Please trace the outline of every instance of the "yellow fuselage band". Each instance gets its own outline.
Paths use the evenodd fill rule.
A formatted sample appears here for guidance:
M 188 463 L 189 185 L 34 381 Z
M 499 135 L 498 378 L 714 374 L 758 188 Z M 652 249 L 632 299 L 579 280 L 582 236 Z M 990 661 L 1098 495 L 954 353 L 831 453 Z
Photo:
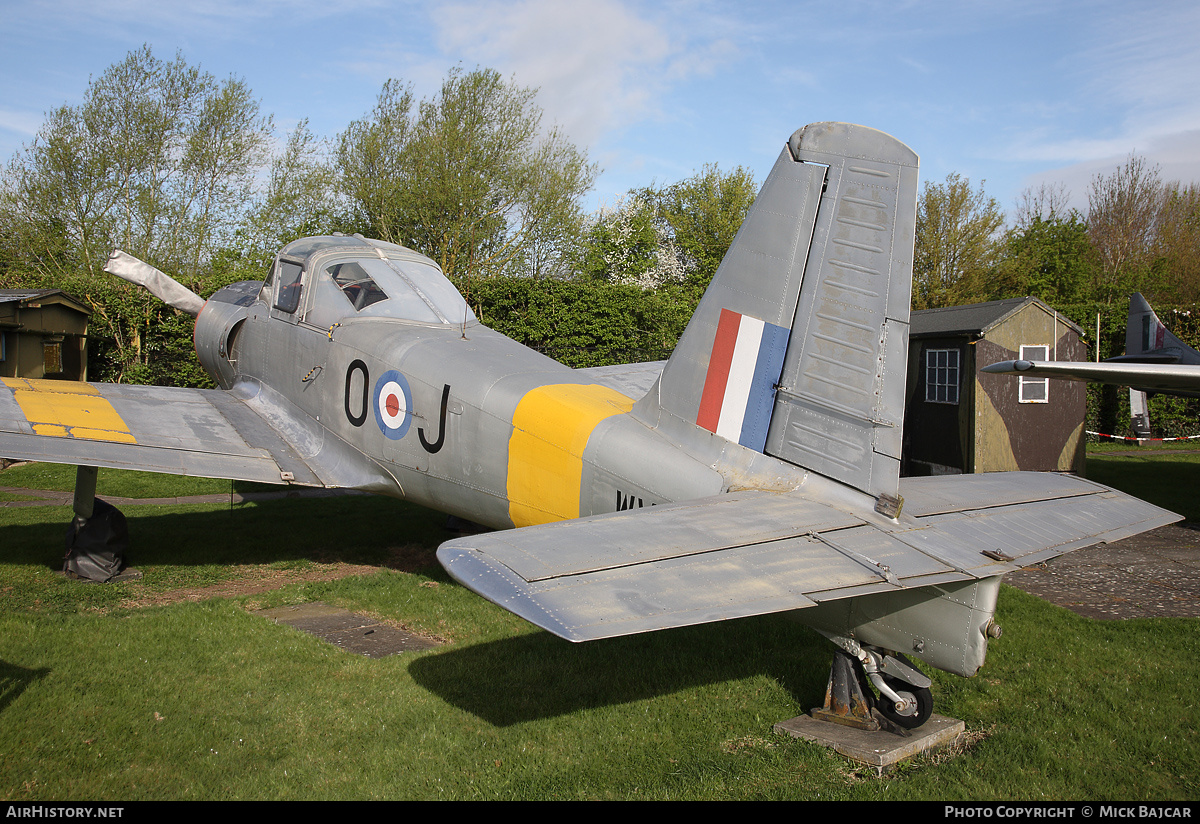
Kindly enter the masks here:
M 510 515 L 515 526 L 525 526 L 579 517 L 584 452 L 593 431 L 600 422 L 612 416 L 629 412 L 634 404 L 632 399 L 614 390 L 598 385 L 559 384 L 539 387 L 527 393 L 518 404 L 513 416 L 513 431 L 509 441 L 507 487 Z

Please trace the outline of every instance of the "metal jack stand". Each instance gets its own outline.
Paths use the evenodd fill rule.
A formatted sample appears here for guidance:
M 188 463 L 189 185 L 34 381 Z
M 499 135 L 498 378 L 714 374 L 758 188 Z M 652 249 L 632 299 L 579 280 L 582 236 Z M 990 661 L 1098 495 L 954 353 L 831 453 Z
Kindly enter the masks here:
M 812 709 L 812 718 L 865 730 L 878 730 L 881 726 L 871 712 L 872 704 L 871 694 L 864 690 L 855 660 L 845 652 L 839 649 L 835 650 L 823 708 Z

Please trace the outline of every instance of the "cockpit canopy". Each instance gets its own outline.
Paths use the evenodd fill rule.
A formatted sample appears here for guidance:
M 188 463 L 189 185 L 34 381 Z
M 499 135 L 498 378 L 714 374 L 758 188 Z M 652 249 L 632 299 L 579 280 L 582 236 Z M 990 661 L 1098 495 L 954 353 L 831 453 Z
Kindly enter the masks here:
M 474 321 L 476 317 L 461 295 L 431 259 L 400 246 L 359 236 L 336 236 L 302 238 L 284 246 L 261 294 L 272 306 L 274 313 L 323 328 L 351 317 L 380 317 L 430 324 L 461 324 Z

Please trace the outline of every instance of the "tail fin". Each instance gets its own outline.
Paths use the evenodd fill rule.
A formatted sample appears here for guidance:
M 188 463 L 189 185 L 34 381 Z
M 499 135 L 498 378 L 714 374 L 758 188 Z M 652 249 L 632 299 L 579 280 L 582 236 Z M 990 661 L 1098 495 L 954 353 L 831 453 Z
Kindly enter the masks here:
M 656 401 L 661 410 L 743 445 L 842 481 L 874 496 L 897 494 L 902 426 L 915 221 L 918 157 L 907 146 L 877 130 L 841 123 L 817 123 L 797 131 L 788 141 L 659 380 Z
M 1136 361 L 1144 356 L 1149 356 L 1146 360 L 1172 362 L 1186 364 L 1200 364 L 1200 354 L 1167 330 L 1143 296 L 1139 293 L 1134 293 L 1130 299 L 1126 336 L 1126 354 L 1124 360 Z

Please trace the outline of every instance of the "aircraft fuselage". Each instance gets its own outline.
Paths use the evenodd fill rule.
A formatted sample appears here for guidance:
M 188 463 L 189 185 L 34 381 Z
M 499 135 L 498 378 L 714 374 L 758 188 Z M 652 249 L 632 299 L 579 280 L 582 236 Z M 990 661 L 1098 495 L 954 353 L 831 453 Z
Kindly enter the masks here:
M 473 321 L 464 326 L 434 326 L 380 318 L 348 318 L 330 331 L 273 317 L 267 304 L 254 303 L 237 340 L 237 361 L 255 367 L 237 377 L 271 386 L 329 432 L 378 463 L 396 482 L 395 495 L 493 527 L 522 526 L 718 494 L 729 487 L 723 474 L 629 414 L 635 401 L 613 389 L 589 382 L 573 370 Z

